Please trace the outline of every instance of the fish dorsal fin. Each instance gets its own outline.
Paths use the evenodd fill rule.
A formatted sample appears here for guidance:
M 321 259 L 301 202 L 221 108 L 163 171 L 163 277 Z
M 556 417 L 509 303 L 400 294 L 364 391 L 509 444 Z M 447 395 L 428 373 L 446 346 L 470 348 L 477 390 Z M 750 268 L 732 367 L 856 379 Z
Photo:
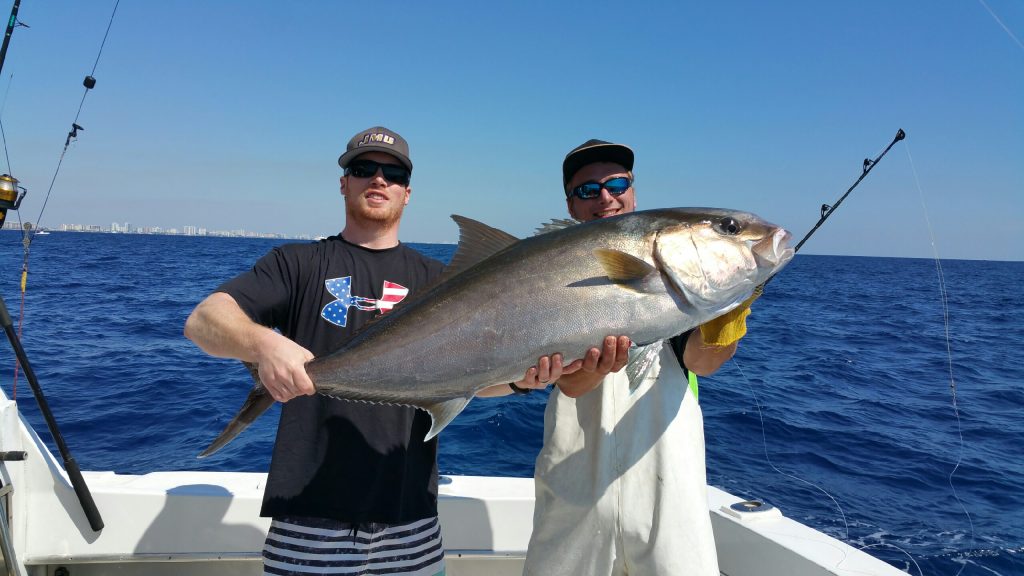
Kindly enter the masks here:
M 539 235 L 560 230 L 579 224 L 579 221 L 572 219 L 552 219 L 552 220 L 539 226 L 536 230 L 534 236 Z
M 607 248 L 597 248 L 592 251 L 610 280 L 620 284 L 634 283 L 647 277 L 651 274 L 658 272 L 655 267 L 641 259 L 621 251 Z
M 446 268 L 441 280 L 446 279 L 467 269 L 513 244 L 520 240 L 505 232 L 472 219 L 457 215 L 451 215 L 452 219 L 458 224 L 460 231 L 459 243 L 455 253 Z

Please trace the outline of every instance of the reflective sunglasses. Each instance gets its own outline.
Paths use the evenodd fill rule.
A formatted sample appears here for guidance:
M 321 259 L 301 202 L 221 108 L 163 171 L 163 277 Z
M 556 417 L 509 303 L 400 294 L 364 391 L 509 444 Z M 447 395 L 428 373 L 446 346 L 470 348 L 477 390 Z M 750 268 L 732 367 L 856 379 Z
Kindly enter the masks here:
M 571 194 L 580 199 L 587 200 L 599 197 L 602 189 L 607 190 L 609 194 L 616 197 L 625 193 L 632 185 L 631 179 L 627 177 L 615 177 L 603 183 L 597 182 L 587 182 L 576 187 L 571 190 Z
M 374 177 L 377 173 L 378 169 L 382 170 L 383 175 L 386 180 L 392 183 L 404 186 L 409 184 L 411 175 L 409 170 L 405 167 L 401 165 L 380 163 L 369 160 L 360 160 L 351 163 L 345 170 L 345 175 L 350 175 L 361 178 L 369 178 Z

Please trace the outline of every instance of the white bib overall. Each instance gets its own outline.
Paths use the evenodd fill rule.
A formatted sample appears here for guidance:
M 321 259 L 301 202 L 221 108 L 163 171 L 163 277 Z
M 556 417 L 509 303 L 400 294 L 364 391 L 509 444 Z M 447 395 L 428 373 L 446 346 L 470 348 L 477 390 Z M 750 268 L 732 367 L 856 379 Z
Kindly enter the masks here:
M 545 414 L 544 444 L 536 462 L 536 506 L 533 531 L 524 574 L 537 576 L 566 575 L 660 575 L 719 576 L 718 564 L 707 503 L 703 424 L 695 386 L 691 389 L 685 373 L 667 342 L 644 382 L 631 395 L 625 370 L 608 375 L 596 389 L 576 400 L 553 390 Z

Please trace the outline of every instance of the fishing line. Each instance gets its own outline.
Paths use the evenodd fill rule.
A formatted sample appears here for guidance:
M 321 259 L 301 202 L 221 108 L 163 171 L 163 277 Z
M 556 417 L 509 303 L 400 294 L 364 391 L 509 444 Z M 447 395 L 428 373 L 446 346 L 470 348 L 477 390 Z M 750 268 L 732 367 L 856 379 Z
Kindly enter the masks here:
M 896 143 L 905 139 L 906 135 L 903 129 L 898 130 L 892 141 L 886 146 L 873 159 L 865 158 L 862 163 L 862 171 L 859 177 L 833 205 L 822 204 L 819 220 L 806 234 L 794 248 L 794 255 L 804 244 L 824 223 L 838 208 L 841 204 L 863 180 Z M 822 488 L 810 482 L 795 476 L 784 473 L 775 466 L 769 458 L 763 417 L 757 397 L 738 361 L 736 365 L 744 379 L 745 383 L 753 396 L 761 421 L 762 441 L 763 439 L 765 457 L 771 467 L 778 473 L 808 485 L 820 491 L 831 499 L 839 511 L 845 527 L 846 540 L 849 540 L 849 526 L 843 509 L 832 495 Z M 764 287 L 775 275 L 775 273 L 754 290 L 763 291 Z
M 857 548 L 860 550 L 865 550 L 871 548 L 879 548 L 883 547 L 894 548 L 904 554 L 917 569 L 918 575 L 923 576 L 923 570 L 918 563 L 908 551 L 894 544 L 888 543 L 880 543 L 876 544 L 868 544 Z M 839 567 L 838 563 L 835 567 Z
M 71 142 L 77 138 L 79 130 L 85 130 L 78 122 L 85 100 L 89 92 L 95 85 L 96 81 L 94 75 L 107 40 L 120 0 L 116 0 L 115 5 L 113 10 L 94 64 L 90 74 L 86 76 L 83 82 L 85 89 L 78 110 L 72 123 L 72 129 L 68 134 L 55 171 L 46 194 L 42 207 L 36 221 L 36 232 L 40 229 L 41 220 L 54 186 L 55 181 L 59 173 L 64 157 Z
M 13 175 L 13 171 L 9 157 L 9 153 L 2 118 L 6 108 L 6 104 L 13 81 L 13 73 L 9 76 L 9 81 L 4 95 L 3 102 L 0 106 L 0 137 L 2 137 L 7 169 L 6 174 Z M 11 396 L 12 400 L 17 400 L 17 389 L 18 375 L 20 364 L 16 359 L 13 373 L 12 392 Z M 23 224 L 20 211 L 16 209 L 19 227 L 23 231 Z M 20 310 L 22 318 L 24 314 L 24 298 L 22 296 Z M 22 325 L 19 320 L 18 333 L 19 339 L 22 334 Z M 26 240 L 23 236 L 23 245 Z
M 748 390 L 753 398 L 760 419 L 763 449 L 766 460 L 773 470 L 781 475 L 809 486 L 827 496 L 833 503 L 840 514 L 844 524 L 845 534 L 845 541 L 850 542 L 850 536 L 849 525 L 844 510 L 835 497 L 822 487 L 795 475 L 781 471 L 772 461 L 769 455 L 766 436 L 764 418 L 758 398 L 750 382 L 736 357 L 731 360 L 739 371 Z M 919 575 L 923 576 L 923 571 L 917 562 L 909 552 L 898 546 L 888 543 L 861 545 L 860 550 L 878 547 L 889 547 L 897 549 L 904 554 L 917 569 Z M 844 557 L 835 564 L 833 568 L 839 568 L 847 558 L 844 553 Z
M 962 424 L 958 407 L 956 383 L 953 367 L 950 328 L 948 295 L 934 234 L 920 181 L 908 145 L 907 150 L 908 158 L 921 204 L 930 240 L 938 280 L 945 338 L 950 391 L 957 428 L 959 447 L 956 463 L 947 477 L 947 482 L 956 500 L 969 522 L 971 541 L 977 545 L 976 533 L 972 517 L 953 484 L 953 477 L 963 462 L 964 444 Z M 843 509 L 832 495 L 822 488 L 806 480 L 781 471 L 771 460 L 768 452 L 764 420 L 757 396 L 737 359 L 732 358 L 754 400 L 761 423 L 762 439 L 766 461 L 777 473 L 810 486 L 823 493 L 833 502 L 840 513 L 846 530 L 846 540 L 849 541 L 849 526 Z M 885 155 L 895 142 L 902 140 L 905 135 L 901 129 L 895 140 L 887 146 L 874 161 L 864 160 L 864 173 L 834 206 L 823 205 L 821 218 L 817 224 L 798 245 L 797 249 L 813 234 L 842 201 L 863 178 L 880 158 Z M 921 567 L 908 551 L 891 543 L 861 545 L 860 549 L 887 547 L 897 550 L 904 554 L 917 569 L 919 574 L 923 574 Z M 959 576 L 967 566 L 966 560 L 954 576 Z
M 984 0 L 978 0 L 982 5 L 1002 28 L 1021 49 L 1024 50 L 1024 45 L 1003 22 L 988 5 Z
M 100 532 L 104 527 L 104 523 L 77 463 L 72 456 L 66 445 L 22 345 L 20 337 L 15 333 L 13 323 L 3 298 L 0 295 L 0 322 L 15 354 L 15 392 L 16 388 L 18 366 L 23 367 L 28 382 L 63 462 L 64 470 L 88 523 L 94 532 Z M 0 221 L 6 219 L 6 210 L 18 208 L 25 193 L 18 194 L 19 188 L 24 191 L 13 177 L 6 175 L 4 179 L 2 214 Z M 0 49 L 0 68 L 4 60 L 12 31 L 15 26 L 20 0 L 15 0 L 4 41 Z M 21 281 L 22 295 L 22 312 L 24 309 L 25 288 L 27 272 L 28 252 L 31 237 L 23 227 L 23 243 L 25 247 L 24 267 Z M 89 90 L 95 83 L 93 76 L 86 76 L 85 87 Z
M 5 132 L 2 119 L 6 108 L 6 104 L 13 81 L 13 72 L 9 78 L 8 86 L 5 91 L 3 102 L 0 106 L 0 137 L 2 137 L 5 158 L 6 162 L 7 170 L 6 174 L 13 176 L 13 170 L 11 166 Z M 21 216 L 20 210 L 15 209 L 19 225 L 19 229 L 23 229 L 23 222 Z M 16 396 L 16 389 L 13 394 Z
M 769 455 L 767 443 L 765 423 L 758 397 L 737 358 L 733 357 L 732 362 L 739 371 L 746 386 L 754 401 L 758 414 L 761 426 L 763 452 L 767 462 L 772 469 L 779 474 L 807 485 L 827 496 L 833 503 L 840 514 L 843 521 L 845 533 L 844 541 L 851 543 L 849 525 L 843 508 L 832 494 L 822 487 L 798 476 L 781 471 L 772 461 Z M 919 575 L 923 576 L 923 571 L 914 557 L 906 550 L 896 545 L 888 543 L 860 545 L 859 550 L 870 548 L 886 547 L 893 548 L 903 553 L 916 568 Z M 843 559 L 839 560 L 833 567 L 838 569 L 846 560 L 845 553 Z
M 55 182 L 62 166 L 63 160 L 70 144 L 77 138 L 79 130 L 85 130 L 78 123 L 88 92 L 96 85 L 95 73 L 109 35 L 120 0 L 116 0 L 95 60 L 91 71 L 82 82 L 85 89 L 73 122 L 71 130 L 68 134 L 38 216 L 35 222 L 35 228 L 31 231 L 27 230 L 22 226 L 24 252 L 20 286 L 21 290 L 21 297 L 20 312 L 18 322 L 18 334 L 21 335 L 24 317 L 25 294 L 26 294 L 29 258 L 31 242 L 41 229 L 42 218 L 54 187 Z M 14 387 L 16 392 L 19 365 L 16 360 L 14 376 Z
M 757 410 L 761 425 L 762 441 L 765 458 L 768 463 L 774 471 L 786 477 L 803 483 L 817 490 L 829 498 L 837 508 L 843 520 L 845 533 L 845 538 L 848 542 L 850 538 L 849 526 L 843 508 L 833 496 L 825 489 L 811 482 L 794 475 L 781 471 L 771 460 L 768 451 L 764 419 L 760 404 L 757 396 L 738 360 L 734 356 L 733 362 L 740 373 L 748 390 L 753 398 Z
M 8 85 L 4 95 L 3 103 L 0 107 L 0 136 L 2 136 L 7 169 L 7 174 L 14 175 L 11 166 L 6 139 L 5 131 L 4 131 L 2 119 L 10 89 L 13 82 L 13 72 L 9 79 Z M 20 213 L 19 215 L 19 222 L 20 220 Z
M 930 219 L 923 192 L 909 147 L 907 146 L 906 151 L 921 203 L 935 263 L 940 292 L 947 358 L 947 367 L 949 375 L 949 384 L 953 410 L 957 426 L 959 445 L 957 460 L 952 471 L 948 475 L 947 480 L 955 499 L 967 518 L 970 526 L 972 543 L 977 547 L 977 540 L 973 520 L 968 510 L 958 494 L 953 482 L 953 477 L 963 462 L 964 444 L 962 425 L 958 407 L 956 383 L 954 375 L 951 347 L 949 312 L 947 292 L 940 260 Z M 961 567 L 956 576 L 962 573 L 966 566 L 966 561 Z
M 13 170 L 11 166 L 5 132 L 2 119 L 6 108 L 6 104 L 13 81 L 13 72 L 9 78 L 9 82 L 4 95 L 3 102 L 0 106 L 0 137 L 2 137 L 3 143 L 4 153 L 6 161 L 7 170 L 6 174 L 13 176 Z M 20 210 L 14 210 L 17 214 L 19 226 L 19 229 L 23 228 Z
M 820 210 L 820 216 L 817 222 L 797 244 L 794 249 L 794 253 L 798 252 L 808 239 L 815 233 L 871 171 L 896 143 L 905 139 L 906 134 L 902 129 L 898 129 L 894 139 L 873 158 L 864 158 L 862 165 L 862 173 L 840 198 L 832 205 L 822 204 Z M 762 441 L 765 458 L 770 467 L 779 474 L 807 485 L 822 493 L 830 499 L 838 510 L 843 521 L 846 541 L 850 542 L 850 534 L 849 525 L 844 510 L 837 500 L 825 489 L 811 482 L 794 475 L 783 472 L 772 462 L 768 452 L 764 419 L 757 396 L 738 360 L 734 356 L 733 361 L 740 373 L 755 403 L 761 424 Z M 907 550 L 890 543 L 880 543 L 861 546 L 860 550 L 879 547 L 888 547 L 898 550 L 905 555 L 916 568 L 919 574 L 923 575 L 923 571 L 915 559 Z M 760 285 L 757 289 L 761 290 L 775 275 L 773 274 Z M 845 554 L 843 559 L 835 564 L 837 569 L 846 559 Z M 947 346 L 948 344 L 948 324 L 947 326 Z M 945 298 L 943 301 L 945 309 Z

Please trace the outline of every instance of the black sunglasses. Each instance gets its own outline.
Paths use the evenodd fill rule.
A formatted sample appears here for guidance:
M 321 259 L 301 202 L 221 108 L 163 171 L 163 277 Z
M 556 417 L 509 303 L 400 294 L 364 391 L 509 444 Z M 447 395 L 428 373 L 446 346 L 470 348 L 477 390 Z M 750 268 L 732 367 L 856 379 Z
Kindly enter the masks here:
M 576 187 L 571 190 L 571 194 L 580 199 L 587 200 L 599 197 L 602 189 L 607 190 L 609 194 L 616 197 L 625 193 L 632 185 L 631 179 L 627 177 L 617 177 L 604 182 L 587 182 Z
M 383 175 L 386 180 L 392 183 L 404 186 L 409 184 L 411 175 L 409 170 L 402 165 L 381 163 L 369 160 L 360 160 L 351 163 L 345 170 L 345 175 L 350 175 L 361 178 L 371 178 L 377 174 L 378 169 L 382 170 Z

